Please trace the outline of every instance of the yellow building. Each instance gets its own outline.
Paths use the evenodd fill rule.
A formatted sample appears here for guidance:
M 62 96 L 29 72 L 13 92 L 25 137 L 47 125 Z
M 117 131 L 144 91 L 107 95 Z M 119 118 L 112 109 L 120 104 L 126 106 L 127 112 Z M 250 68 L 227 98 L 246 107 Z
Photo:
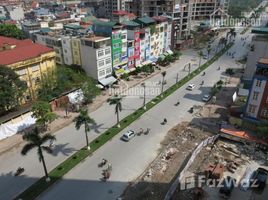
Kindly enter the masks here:
M 33 43 L 31 40 L 18 40 L 11 38 L 4 37 L 0 36 L 0 65 L 7 66 L 11 68 L 20 76 L 21 80 L 26 80 L 28 88 L 23 99 L 22 98 L 22 103 L 26 103 L 36 98 L 36 93 L 38 86 L 42 80 L 42 77 L 49 72 L 53 72 L 56 66 L 55 63 L 55 54 L 54 50 L 45 46 L 38 44 Z
M 80 44 L 81 44 L 80 42 L 80 38 L 72 38 L 71 41 L 71 47 L 73 59 L 73 64 L 76 65 L 82 66 L 81 59 Z

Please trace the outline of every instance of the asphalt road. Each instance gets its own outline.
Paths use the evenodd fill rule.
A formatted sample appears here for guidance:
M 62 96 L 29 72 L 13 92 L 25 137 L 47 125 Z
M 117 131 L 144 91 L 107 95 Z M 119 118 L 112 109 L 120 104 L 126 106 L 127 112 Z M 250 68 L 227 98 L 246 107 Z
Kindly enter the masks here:
M 199 76 L 190 81 L 198 86 L 192 92 L 186 91 L 186 85 L 149 111 L 128 128 L 136 131 L 142 128 L 151 128 L 150 135 L 137 137 L 128 143 L 125 143 L 119 140 L 120 134 L 108 143 L 65 176 L 64 179 L 42 196 L 42 199 L 113 199 L 121 194 L 127 183 L 140 174 L 156 155 L 159 144 L 168 130 L 182 120 L 191 120 L 192 116 L 186 111 L 193 105 L 202 105 L 201 99 L 204 94 L 208 93 L 211 86 L 223 76 L 222 74 L 226 67 L 235 66 L 233 59 L 224 55 L 219 61 L 206 70 L 206 77 Z M 20 147 L 4 154 L 0 156 L 0 199 L 11 199 L 17 195 L 43 176 L 43 168 L 36 154 L 36 150 L 31 151 L 27 156 L 21 156 L 20 151 Z M 52 155 L 45 155 L 48 170 L 52 169 L 76 151 L 85 145 L 85 141 L 83 129 L 77 131 L 72 123 L 56 133 L 57 141 Z M 102 133 L 108 128 L 114 125 L 116 121 L 116 117 L 114 113 L 114 107 L 106 103 L 101 107 L 90 114 L 95 120 L 97 124 L 89 134 L 90 141 Z M 183 71 L 184 65 L 190 62 L 194 63 L 193 68 L 197 68 L 198 58 L 196 52 L 190 51 L 185 51 L 181 59 L 171 67 L 167 69 L 166 82 L 165 89 L 175 83 L 177 72 L 180 80 L 184 76 L 189 72 Z M 120 114 L 121 119 L 133 112 L 143 104 L 142 94 L 138 94 L 125 97 L 123 101 L 123 110 Z M 111 180 L 107 183 L 103 183 L 99 181 L 101 170 L 96 166 L 104 156 L 112 164 L 113 169 Z M 238 34 L 237 39 L 237 43 L 233 49 L 237 51 L 236 56 L 239 57 L 245 53 L 243 49 Z M 156 85 L 162 78 L 160 73 L 146 81 L 146 85 Z M 14 173 L 19 166 L 25 167 L 25 172 L 22 176 L 14 177 Z M 165 116 L 169 122 L 164 126 L 159 125 Z M 179 100 L 181 103 L 177 108 L 173 105 Z M 155 96 L 147 96 L 147 102 Z M 205 83 L 201 88 L 200 84 L 203 79 Z M 159 91 L 160 86 L 155 86 L 154 89 Z M 217 70 L 218 66 L 221 66 L 221 71 Z M 140 86 L 134 87 L 139 90 Z
M 224 55 L 215 63 L 206 70 L 206 76 L 199 75 L 189 82 L 198 86 L 192 91 L 186 91 L 187 84 L 178 90 L 159 104 L 150 110 L 139 119 L 133 123 L 95 153 L 68 173 L 61 181 L 48 191 L 42 194 L 39 199 L 45 200 L 50 199 L 57 200 L 66 199 L 64 200 L 73 199 L 86 200 L 90 199 L 99 200 L 104 200 L 115 199 L 120 196 L 124 189 L 129 183 L 143 172 L 150 162 L 152 162 L 156 156 L 161 142 L 168 130 L 177 124 L 182 121 L 190 120 L 194 117 L 186 111 L 193 105 L 204 105 L 201 99 L 203 95 L 208 93 L 213 84 L 225 76 L 223 72 L 229 67 L 238 67 L 230 57 Z M 97 167 L 102 158 L 106 158 L 113 167 L 111 178 L 105 183 L 100 181 L 102 169 Z M 136 136 L 129 142 L 124 142 L 120 140 L 121 135 L 128 130 L 131 129 L 138 132 L 140 128 L 144 129 L 148 128 L 152 129 L 149 135 Z M 245 54 L 244 48 L 241 48 L 242 44 L 237 36 L 237 43 L 230 51 L 237 51 L 236 56 L 240 57 Z M 169 69 L 167 73 L 168 82 L 174 82 L 174 69 Z M 163 118 L 167 118 L 168 123 L 165 125 L 161 125 Z M 176 107 L 174 105 L 179 99 L 180 105 Z M 205 84 L 200 86 L 203 79 Z M 219 65 L 222 70 L 217 70 Z

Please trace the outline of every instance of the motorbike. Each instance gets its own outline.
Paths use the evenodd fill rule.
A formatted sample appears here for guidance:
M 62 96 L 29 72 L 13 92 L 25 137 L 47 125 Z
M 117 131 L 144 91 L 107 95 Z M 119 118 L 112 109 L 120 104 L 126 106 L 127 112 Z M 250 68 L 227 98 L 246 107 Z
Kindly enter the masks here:
M 150 129 L 148 127 L 147 130 L 143 133 L 146 135 L 148 135 L 150 131 Z
M 207 73 L 203 72 L 203 76 L 205 76 L 205 74 Z
M 195 108 L 191 107 L 188 112 L 191 113 L 193 113 L 194 109 Z
M 204 83 L 204 81 L 202 81 L 200 85 L 203 85 Z
M 165 117 L 163 121 L 161 124 L 164 125 L 167 123 L 167 119 Z
M 178 102 L 173 105 L 178 106 L 180 104 L 179 100 Z
M 24 172 L 26 170 L 22 167 L 19 167 L 16 172 L 15 175 L 16 176 L 18 176 Z
M 103 167 L 107 162 L 107 160 L 106 159 L 102 159 L 101 163 L 98 164 L 98 167 Z

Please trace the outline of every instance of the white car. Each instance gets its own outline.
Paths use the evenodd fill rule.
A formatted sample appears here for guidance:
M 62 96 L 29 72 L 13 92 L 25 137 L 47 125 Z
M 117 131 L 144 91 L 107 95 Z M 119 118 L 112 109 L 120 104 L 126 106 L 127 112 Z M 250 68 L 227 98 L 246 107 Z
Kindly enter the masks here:
M 208 56 L 207 55 L 203 55 L 203 59 L 208 59 Z
M 135 136 L 135 132 L 133 130 L 129 130 L 125 133 L 124 133 L 122 137 L 120 138 L 125 141 L 129 141 L 131 139 Z
M 210 101 L 211 97 L 210 95 L 204 95 L 202 99 L 205 103 L 206 102 Z
M 189 90 L 193 90 L 195 88 L 195 84 L 189 84 L 187 88 L 185 89 Z

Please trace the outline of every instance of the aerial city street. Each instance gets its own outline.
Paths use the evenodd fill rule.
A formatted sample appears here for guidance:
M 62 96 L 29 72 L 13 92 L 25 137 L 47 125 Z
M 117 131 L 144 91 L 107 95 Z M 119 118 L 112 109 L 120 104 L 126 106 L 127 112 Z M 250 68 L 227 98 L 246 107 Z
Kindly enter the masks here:
M 0 188 L 0 200 L 119 200 L 224 199 L 263 200 L 268 198 L 268 12 L 268 2 L 263 0 L 118 0 L 27 0 L 0 0 Z

